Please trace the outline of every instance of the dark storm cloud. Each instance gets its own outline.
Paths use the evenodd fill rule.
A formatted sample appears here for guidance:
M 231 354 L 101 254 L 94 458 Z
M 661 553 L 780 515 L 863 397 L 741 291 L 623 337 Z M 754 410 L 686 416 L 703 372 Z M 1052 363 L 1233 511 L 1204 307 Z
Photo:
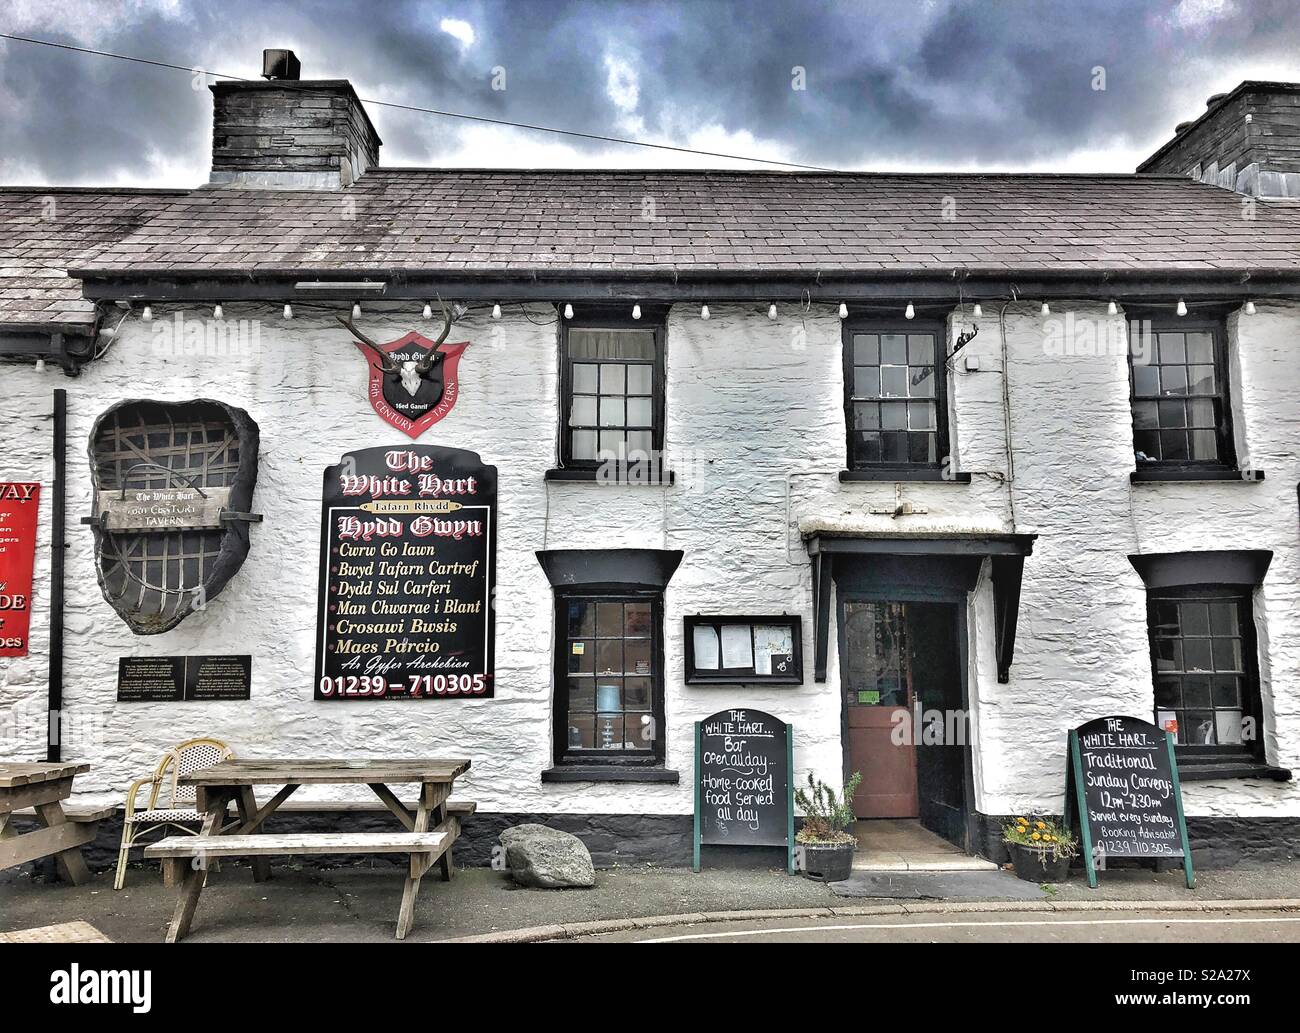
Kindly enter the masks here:
M 934 0 L 928 3 L 735 0 L 625 3 L 618 0 L 471 0 L 467 2 L 300 2 L 179 0 L 175 5 L 80 3 L 17 4 L 0 17 L 4 30 L 245 75 L 256 75 L 262 46 L 293 46 L 308 77 L 348 77 L 364 96 L 624 137 L 633 115 L 641 134 L 684 142 L 691 130 L 708 125 L 780 145 L 792 161 L 835 166 L 1014 167 L 1096 149 L 1150 149 L 1169 135 L 1175 122 L 1195 116 L 1209 91 L 1232 85 L 1212 75 L 1252 76 L 1252 63 L 1299 77 L 1300 10 L 1292 0 L 1174 0 L 1145 4 L 1124 0 Z M 0 177 L 52 182 L 199 181 L 206 173 L 211 111 L 208 90 L 194 90 L 188 74 L 0 41 Z M 457 147 L 466 123 L 372 107 L 388 164 L 430 164 Z M 626 112 L 608 95 L 606 56 L 635 69 L 639 103 Z M 438 27 L 444 17 L 472 24 L 477 39 L 468 49 Z M 806 68 L 807 90 L 791 89 L 793 67 Z M 508 89 L 492 90 L 494 66 L 506 69 Z M 1092 90 L 1093 67 L 1105 67 L 1106 91 Z M 656 152 L 645 151 L 638 161 L 656 164 Z M 576 151 L 599 146 L 567 139 Z

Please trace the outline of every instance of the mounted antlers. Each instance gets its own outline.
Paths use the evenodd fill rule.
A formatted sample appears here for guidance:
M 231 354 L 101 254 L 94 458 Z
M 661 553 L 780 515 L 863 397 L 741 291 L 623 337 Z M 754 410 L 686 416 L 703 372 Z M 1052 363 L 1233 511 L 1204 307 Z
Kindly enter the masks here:
M 413 363 L 402 364 L 414 367 L 414 372 L 422 376 L 430 372 L 445 356 L 436 349 L 446 340 L 453 323 L 453 315 L 439 296 L 438 302 L 443 316 L 443 327 L 425 358 Z M 357 328 L 349 317 L 337 316 L 338 321 L 353 334 L 356 340 L 368 347 L 379 357 L 383 372 L 387 374 L 399 374 L 404 371 L 381 347 Z

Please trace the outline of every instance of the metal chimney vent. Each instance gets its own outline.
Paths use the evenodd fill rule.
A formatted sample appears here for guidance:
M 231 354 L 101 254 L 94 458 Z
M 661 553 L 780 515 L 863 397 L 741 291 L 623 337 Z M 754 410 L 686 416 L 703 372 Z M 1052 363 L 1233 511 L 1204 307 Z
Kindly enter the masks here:
M 264 49 L 263 56 L 263 77 L 269 80 L 299 80 L 301 68 L 300 62 L 292 50 L 284 49 Z

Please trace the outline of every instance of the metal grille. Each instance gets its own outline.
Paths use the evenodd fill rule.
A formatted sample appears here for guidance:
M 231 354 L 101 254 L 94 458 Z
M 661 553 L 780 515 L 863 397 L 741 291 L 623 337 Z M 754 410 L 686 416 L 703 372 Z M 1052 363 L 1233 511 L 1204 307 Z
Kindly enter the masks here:
M 98 491 L 105 492 L 121 488 L 232 487 L 239 467 L 239 443 L 236 430 L 219 407 L 199 402 L 165 406 L 148 403 L 121 406 L 100 424 L 93 446 Z M 101 533 L 99 559 L 107 598 L 117 609 L 141 619 L 198 608 L 204 603 L 203 584 L 222 547 L 224 530 L 204 530 L 157 533 Z

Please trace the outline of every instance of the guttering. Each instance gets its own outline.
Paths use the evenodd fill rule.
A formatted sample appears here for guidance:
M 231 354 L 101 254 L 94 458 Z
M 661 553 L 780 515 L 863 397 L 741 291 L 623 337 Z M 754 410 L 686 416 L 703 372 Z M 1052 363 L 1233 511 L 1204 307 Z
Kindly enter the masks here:
M 1099 270 L 1093 269 L 1024 269 L 762 270 L 722 271 L 694 267 L 684 270 L 607 269 L 487 270 L 334 270 L 339 280 L 320 280 L 321 270 L 280 270 L 216 276 L 204 270 L 131 271 L 129 278 L 97 271 L 73 270 L 83 281 L 85 297 L 99 301 L 283 301 L 296 295 L 296 287 L 305 280 L 321 283 L 319 296 L 354 297 L 357 283 L 385 282 L 384 299 L 423 301 L 436 294 L 452 294 L 464 301 L 553 301 L 557 298 L 592 301 L 634 298 L 646 301 L 795 301 L 831 303 L 899 299 L 944 302 L 1021 298 L 1064 299 L 1095 295 L 1102 298 L 1163 300 L 1178 296 L 1229 299 L 1274 297 L 1300 300 L 1300 268 Z

